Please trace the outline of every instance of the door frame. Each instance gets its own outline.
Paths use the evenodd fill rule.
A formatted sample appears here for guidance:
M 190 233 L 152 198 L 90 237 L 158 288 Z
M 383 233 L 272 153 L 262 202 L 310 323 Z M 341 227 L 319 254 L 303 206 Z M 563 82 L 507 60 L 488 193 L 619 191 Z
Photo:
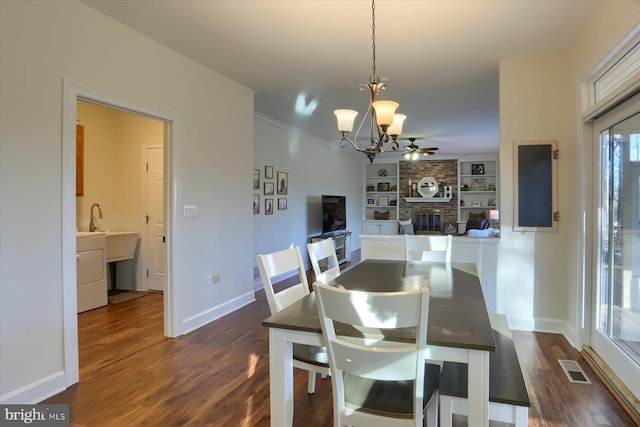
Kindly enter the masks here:
M 175 184 L 173 166 L 173 149 L 180 123 L 179 119 L 174 113 L 77 83 L 63 77 L 62 134 L 62 217 L 61 221 L 62 281 L 62 304 L 65 383 L 67 388 L 79 381 L 78 327 L 77 317 L 76 252 L 76 206 L 75 191 L 76 169 L 75 165 L 77 101 L 84 100 L 113 108 L 163 121 L 164 123 L 164 188 L 165 234 L 168 240 L 165 250 L 166 267 L 164 301 L 164 335 L 168 337 L 176 337 L 178 329 L 174 296 L 172 231 L 174 227 L 174 221 L 177 216 L 174 211 L 173 197 Z

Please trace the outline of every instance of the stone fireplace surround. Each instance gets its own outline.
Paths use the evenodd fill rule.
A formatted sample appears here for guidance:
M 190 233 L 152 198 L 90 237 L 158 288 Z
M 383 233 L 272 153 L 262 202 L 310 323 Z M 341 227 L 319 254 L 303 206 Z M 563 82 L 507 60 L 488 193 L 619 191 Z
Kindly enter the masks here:
M 458 160 L 433 160 L 399 161 L 399 216 L 400 220 L 412 219 L 416 233 L 442 233 L 448 224 L 452 224 L 457 231 L 458 210 L 457 206 L 458 202 L 457 192 L 458 184 Z M 422 177 L 433 177 L 439 182 L 445 181 L 447 185 L 454 189 L 453 196 L 449 202 L 429 203 L 409 203 L 403 199 L 409 195 L 409 179 L 413 183 L 417 183 Z M 439 211 L 440 223 L 440 230 L 424 229 L 417 220 L 425 221 L 425 216 L 429 217 L 428 221 L 437 216 L 435 210 Z

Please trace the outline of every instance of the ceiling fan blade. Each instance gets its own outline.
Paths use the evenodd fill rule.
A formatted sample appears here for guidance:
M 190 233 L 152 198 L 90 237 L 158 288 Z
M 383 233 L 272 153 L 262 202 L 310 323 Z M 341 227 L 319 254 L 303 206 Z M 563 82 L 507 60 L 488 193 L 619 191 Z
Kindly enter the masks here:
M 419 149 L 419 152 L 422 153 L 434 154 L 435 150 L 436 151 L 440 149 L 436 147 L 433 147 L 429 148 L 423 148 Z

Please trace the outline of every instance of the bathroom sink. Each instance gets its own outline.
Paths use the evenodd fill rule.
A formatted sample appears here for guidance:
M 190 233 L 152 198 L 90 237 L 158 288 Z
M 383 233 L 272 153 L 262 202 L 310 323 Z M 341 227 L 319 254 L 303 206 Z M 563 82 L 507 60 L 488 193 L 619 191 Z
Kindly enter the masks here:
M 106 231 L 106 262 L 111 262 L 125 260 L 134 258 L 139 232 L 117 231 Z

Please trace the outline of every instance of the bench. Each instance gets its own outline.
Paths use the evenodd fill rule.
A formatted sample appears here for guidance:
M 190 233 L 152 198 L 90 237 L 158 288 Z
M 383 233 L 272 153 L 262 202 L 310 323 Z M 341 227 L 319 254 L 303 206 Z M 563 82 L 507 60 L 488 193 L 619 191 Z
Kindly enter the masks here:
M 493 314 L 490 318 L 496 344 L 496 351 L 490 353 L 489 362 L 489 420 L 512 423 L 517 427 L 528 426 L 528 409 L 530 405 L 530 401 L 506 316 Z M 453 414 L 468 415 L 467 398 L 467 365 L 463 363 L 444 362 L 439 386 L 440 402 L 440 426 L 452 427 Z

